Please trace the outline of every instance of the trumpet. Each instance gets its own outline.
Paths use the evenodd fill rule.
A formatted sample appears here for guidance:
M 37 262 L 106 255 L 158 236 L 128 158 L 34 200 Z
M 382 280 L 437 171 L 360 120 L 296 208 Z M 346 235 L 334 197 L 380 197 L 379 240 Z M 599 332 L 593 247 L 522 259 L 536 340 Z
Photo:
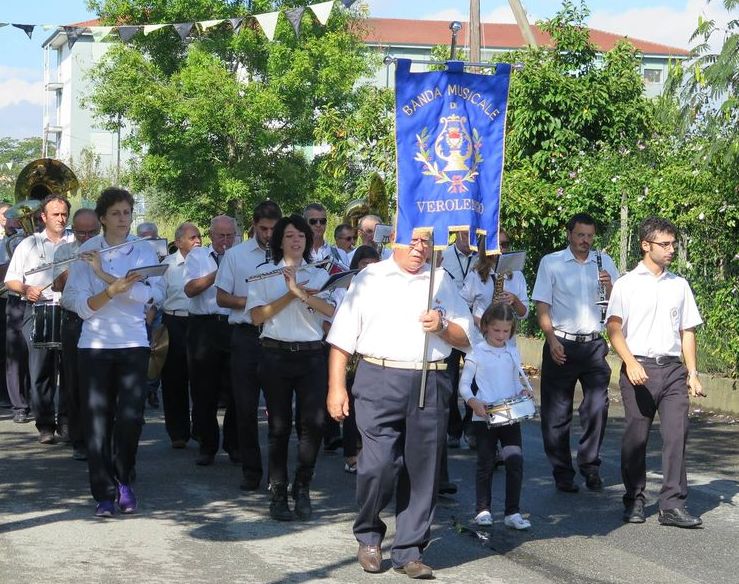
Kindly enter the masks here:
M 249 283 L 266 279 L 281 275 L 287 270 L 287 266 L 259 274 L 246 278 L 246 282 Z M 325 258 L 325 259 L 298 267 L 296 272 L 300 272 L 310 268 L 327 266 L 329 269 L 334 262 L 329 258 Z
M 61 266 L 66 265 L 81 259 L 81 255 L 75 255 L 75 256 L 62 260 L 42 264 L 28 271 L 24 272 L 24 276 L 27 276 Z M 147 241 L 158 238 L 150 237 L 145 237 L 124 242 L 98 251 L 101 253 L 109 252 L 127 245 L 134 244 L 143 241 Z
M 604 284 L 600 280 L 600 273 L 603 269 L 602 258 L 602 253 L 599 249 L 595 251 L 596 256 L 596 260 L 598 284 L 598 299 L 595 304 L 600 308 L 601 320 L 600 318 L 602 324 L 605 320 L 606 310 L 608 305 L 607 292 Z

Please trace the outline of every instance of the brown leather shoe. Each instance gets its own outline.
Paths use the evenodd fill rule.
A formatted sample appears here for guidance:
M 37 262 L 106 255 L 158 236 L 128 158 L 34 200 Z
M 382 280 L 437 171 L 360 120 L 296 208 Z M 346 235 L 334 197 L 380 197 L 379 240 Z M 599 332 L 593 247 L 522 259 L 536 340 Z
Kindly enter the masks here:
M 433 577 L 433 569 L 424 564 L 420 560 L 411 561 L 401 567 L 395 569 L 397 572 L 405 574 L 411 578 L 416 579 L 429 579 Z
M 358 549 L 357 556 L 359 562 L 364 571 L 371 573 L 378 573 L 381 571 L 382 557 L 382 552 L 379 545 L 364 545 L 360 544 Z

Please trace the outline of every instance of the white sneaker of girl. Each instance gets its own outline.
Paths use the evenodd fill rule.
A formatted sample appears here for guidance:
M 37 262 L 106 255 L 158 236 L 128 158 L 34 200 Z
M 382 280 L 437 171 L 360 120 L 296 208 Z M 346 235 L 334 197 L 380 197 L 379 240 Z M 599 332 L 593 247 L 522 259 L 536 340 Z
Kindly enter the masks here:
M 491 514 L 489 511 L 485 510 L 486 511 L 482 511 L 475 516 L 474 521 L 478 526 L 491 526 L 493 522 Z
M 505 516 L 504 521 L 505 526 L 513 529 L 520 530 L 525 530 L 531 528 L 531 523 L 527 520 L 522 517 L 520 513 Z

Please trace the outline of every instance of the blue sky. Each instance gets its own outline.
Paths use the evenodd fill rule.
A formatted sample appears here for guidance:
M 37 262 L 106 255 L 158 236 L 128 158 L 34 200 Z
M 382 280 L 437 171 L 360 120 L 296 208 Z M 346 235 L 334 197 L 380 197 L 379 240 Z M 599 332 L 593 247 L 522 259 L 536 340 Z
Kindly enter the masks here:
M 0 28 L 0 136 L 26 137 L 41 135 L 43 93 L 41 89 L 43 57 L 41 46 L 50 33 L 37 28 L 31 41 L 21 30 L 8 26 Z M 621 0 L 617 3 L 612 0 L 587 0 L 592 14 L 588 24 L 594 28 L 688 49 L 688 39 L 697 24 L 698 16 L 713 17 L 725 22 L 728 18 L 719 0 L 708 3 L 704 0 Z M 95 14 L 88 12 L 85 0 L 0 0 L 0 22 L 39 24 L 69 24 L 94 18 Z M 364 0 L 369 7 L 371 16 L 401 18 L 452 20 L 467 20 L 470 0 Z M 481 0 L 482 20 L 488 22 L 515 22 L 507 0 Z M 561 5 L 561 0 L 522 0 L 531 22 L 552 16 Z

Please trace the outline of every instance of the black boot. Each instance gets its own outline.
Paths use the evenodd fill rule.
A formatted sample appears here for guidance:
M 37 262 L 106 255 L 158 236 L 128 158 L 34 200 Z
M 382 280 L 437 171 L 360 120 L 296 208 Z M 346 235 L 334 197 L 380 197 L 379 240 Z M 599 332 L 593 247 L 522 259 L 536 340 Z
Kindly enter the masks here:
M 288 505 L 287 492 L 287 485 L 284 483 L 273 483 L 271 487 L 272 490 L 270 506 L 270 517 L 279 521 L 290 521 L 294 519 L 294 516 Z
M 295 502 L 294 507 L 295 514 L 299 520 L 309 520 L 312 515 L 312 508 L 310 499 L 309 482 L 300 482 L 296 479 L 293 485 L 292 492 L 292 496 Z

